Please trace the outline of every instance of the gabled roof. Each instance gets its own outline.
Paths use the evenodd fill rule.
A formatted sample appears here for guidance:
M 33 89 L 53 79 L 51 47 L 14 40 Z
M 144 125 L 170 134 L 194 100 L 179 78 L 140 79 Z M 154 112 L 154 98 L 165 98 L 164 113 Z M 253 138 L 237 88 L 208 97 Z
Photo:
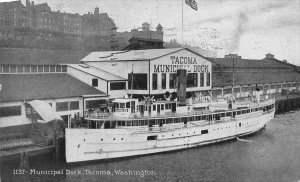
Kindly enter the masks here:
M 81 71 L 94 76 L 107 81 L 122 81 L 120 80 L 126 81 L 127 79 L 114 74 L 108 72 L 100 69 L 98 68 L 93 67 L 89 65 L 81 64 L 68 64 L 68 66 Z
M 235 72 L 234 75 L 234 85 L 256 84 L 273 83 L 285 82 L 289 82 L 300 81 L 300 73 L 295 72 L 283 71 L 269 71 L 261 72 L 263 71 L 258 71 L 256 72 Z M 232 86 L 233 82 L 233 73 L 231 72 L 213 72 L 212 75 L 212 86 L 215 87 Z
M 66 51 L 54 50 L 36 49 L 14 48 L 0 48 L 0 64 L 4 64 L 9 65 L 7 64 L 28 65 L 54 65 L 63 64 L 80 63 L 79 60 L 84 57 L 87 53 L 86 52 L 74 51 Z
M 166 55 L 182 50 L 186 49 L 184 48 L 171 48 L 169 49 L 150 49 L 140 50 L 120 51 L 113 51 L 97 52 L 93 52 L 88 55 L 81 60 L 81 61 L 85 62 L 94 61 L 100 61 L 98 62 L 105 61 L 121 61 L 140 60 L 149 60 L 157 58 Z
M 21 101 L 28 100 L 64 98 L 77 97 L 84 95 L 101 95 L 105 96 L 104 93 L 76 79 L 65 73 L 60 73 L 58 74 L 4 74 L 0 76 L 0 83 L 2 87 L 0 94 L 0 102 Z
M 214 66 L 218 66 L 228 68 L 233 67 L 233 63 L 235 68 L 288 68 L 286 69 L 291 68 L 291 66 L 285 63 L 275 59 L 264 59 L 260 60 L 254 59 L 234 59 L 234 60 L 231 58 L 206 58 L 212 61 L 213 65 Z

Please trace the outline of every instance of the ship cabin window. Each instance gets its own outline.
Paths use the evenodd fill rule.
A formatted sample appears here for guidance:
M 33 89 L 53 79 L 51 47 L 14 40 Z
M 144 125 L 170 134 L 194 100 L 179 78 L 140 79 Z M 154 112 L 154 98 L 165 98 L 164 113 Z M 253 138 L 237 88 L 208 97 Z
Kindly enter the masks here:
M 146 112 L 148 107 L 146 106 L 145 106 L 145 110 Z
M 241 111 L 237 111 L 237 115 L 240 115 L 241 113 Z
M 153 119 L 151 120 L 149 120 L 149 125 L 147 126 L 152 127 L 153 127 L 154 124 L 155 126 L 155 120 Z
M 195 116 L 195 120 L 197 121 L 201 120 L 201 116 Z
M 241 123 L 239 123 L 239 127 L 241 127 Z
M 141 126 L 142 122 L 141 124 L 141 120 L 131 120 L 130 123 L 131 121 L 131 126 Z
M 232 116 L 231 115 L 231 112 L 227 112 L 226 115 L 228 117 Z
M 188 119 L 191 121 L 195 121 L 195 117 L 193 116 L 192 116 Z
M 104 129 L 112 129 L 116 127 L 116 121 L 106 121 L 104 124 Z
M 207 116 L 205 115 L 204 115 L 200 118 L 203 118 L 200 120 L 207 120 Z
M 208 134 L 208 130 L 201 130 L 201 134 Z
M 131 126 L 131 121 L 126 121 L 126 126 Z
M 172 104 L 171 103 L 167 103 L 169 104 L 166 104 L 166 109 L 171 109 L 172 108 Z
M 233 112 L 233 119 L 236 115 L 236 112 Z
M 246 110 L 242 110 L 242 114 L 245 114 L 246 112 Z
M 255 112 L 255 109 L 251 109 L 251 112 Z
M 156 111 L 156 105 L 153 105 L 153 111 Z
M 188 122 L 188 118 L 186 117 L 185 117 L 181 118 L 181 119 L 183 123 L 187 123 Z
M 164 104 L 161 104 L 161 110 L 164 110 Z
M 167 118 L 166 120 L 166 124 L 170 124 L 173 123 L 173 118 Z
M 225 117 L 225 113 L 221 113 L 221 117 Z
M 215 115 L 215 120 L 220 120 L 220 115 L 218 114 Z
M 145 126 L 145 121 L 144 120 L 140 120 L 139 122 L 140 126 Z
M 174 118 L 174 123 L 180 123 L 181 122 L 180 118 Z
M 118 121 L 118 126 L 125 126 L 125 121 Z
M 130 108 L 130 102 L 126 102 L 126 108 Z
M 151 136 L 147 136 L 147 140 L 157 140 L 157 135 L 153 135 Z
M 208 118 L 209 121 L 212 121 L 213 118 L 212 115 L 209 115 Z
M 249 110 L 248 108 L 247 113 L 250 113 L 250 109 Z

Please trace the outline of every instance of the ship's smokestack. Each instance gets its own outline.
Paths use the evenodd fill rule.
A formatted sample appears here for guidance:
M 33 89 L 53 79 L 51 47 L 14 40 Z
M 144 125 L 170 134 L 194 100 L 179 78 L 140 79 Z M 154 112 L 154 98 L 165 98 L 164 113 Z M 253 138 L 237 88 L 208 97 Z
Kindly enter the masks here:
M 186 82 L 187 82 L 186 78 L 187 74 L 187 70 L 181 69 L 177 71 L 178 83 L 178 88 L 177 90 L 178 100 L 180 103 L 180 105 L 186 105 Z

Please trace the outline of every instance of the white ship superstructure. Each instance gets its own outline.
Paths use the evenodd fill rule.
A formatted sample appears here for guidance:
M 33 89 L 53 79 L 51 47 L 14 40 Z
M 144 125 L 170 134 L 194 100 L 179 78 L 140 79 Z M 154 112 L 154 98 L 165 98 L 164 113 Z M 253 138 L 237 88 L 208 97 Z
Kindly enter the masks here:
M 67 162 L 74 162 L 116 158 L 157 153 L 162 152 L 184 149 L 218 142 L 232 139 L 253 133 L 263 128 L 267 122 L 274 118 L 275 108 L 275 101 L 272 99 L 254 100 L 256 101 L 239 103 L 232 100 L 227 100 L 224 108 L 224 102 L 206 103 L 205 107 L 197 108 L 192 105 L 186 106 L 179 106 L 179 103 L 175 101 L 156 101 L 152 102 L 148 100 L 141 102 L 136 99 L 128 99 L 115 99 L 114 104 L 113 111 L 109 113 L 101 113 L 94 112 L 90 113 L 86 113 L 86 118 L 85 126 L 82 125 L 76 128 L 66 128 L 66 158 Z

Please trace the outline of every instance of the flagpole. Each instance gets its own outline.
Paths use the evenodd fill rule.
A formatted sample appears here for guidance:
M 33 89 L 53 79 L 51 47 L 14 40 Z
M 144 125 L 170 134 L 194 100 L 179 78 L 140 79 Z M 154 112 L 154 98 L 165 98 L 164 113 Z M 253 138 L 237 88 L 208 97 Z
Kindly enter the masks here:
M 182 0 L 182 45 L 183 43 L 183 1 L 185 0 Z

